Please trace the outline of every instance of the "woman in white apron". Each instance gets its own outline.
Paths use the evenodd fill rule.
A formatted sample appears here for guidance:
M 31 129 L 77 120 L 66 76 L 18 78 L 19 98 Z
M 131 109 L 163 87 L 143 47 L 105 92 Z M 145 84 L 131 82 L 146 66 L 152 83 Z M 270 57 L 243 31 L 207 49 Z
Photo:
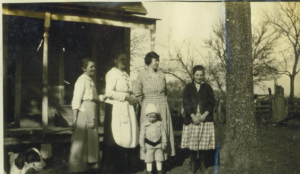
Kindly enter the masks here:
M 108 98 L 106 101 L 105 117 L 104 130 L 104 136 L 103 167 L 104 173 L 130 173 L 129 163 L 129 154 L 132 154 L 132 151 L 138 144 L 139 131 L 136 117 L 132 103 L 133 105 L 136 101 L 135 98 L 132 94 L 132 86 L 129 75 L 125 71 L 127 62 L 127 58 L 125 54 L 117 54 L 114 59 L 115 65 L 111 70 L 107 72 L 106 77 L 106 95 Z
M 96 102 L 99 102 L 99 98 L 96 89 L 95 85 L 91 77 L 94 75 L 95 69 L 95 64 L 88 58 L 84 58 L 82 61 L 82 68 L 84 72 L 78 79 L 75 84 L 73 97 L 72 104 L 73 114 L 74 116 L 73 133 L 71 141 L 70 155 L 69 158 L 69 173 L 76 173 L 83 172 L 89 170 L 95 170 L 99 168 L 99 149 L 98 126 L 98 118 L 96 114 Z

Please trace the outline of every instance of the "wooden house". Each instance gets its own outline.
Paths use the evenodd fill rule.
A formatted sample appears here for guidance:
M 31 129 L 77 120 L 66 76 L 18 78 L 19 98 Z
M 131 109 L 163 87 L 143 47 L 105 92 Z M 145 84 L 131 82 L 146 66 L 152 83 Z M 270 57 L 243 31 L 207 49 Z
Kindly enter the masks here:
M 50 148 L 49 144 L 59 142 L 69 142 L 72 132 L 70 128 L 73 119 L 71 106 L 74 84 L 82 72 L 79 62 L 83 57 L 89 57 L 95 61 L 97 71 L 94 79 L 99 94 L 104 92 L 106 72 L 113 67 L 113 56 L 117 49 L 126 53 L 129 61 L 130 54 L 130 33 L 132 28 L 136 28 L 148 30 L 151 36 L 151 48 L 154 49 L 156 19 L 145 17 L 147 11 L 141 2 L 122 3 L 114 2 L 96 2 L 94 3 L 49 3 L 3 4 L 2 10 L 3 16 L 3 28 L 4 106 L 4 137 L 4 144 L 8 145 L 24 143 L 40 143 Z M 99 114 L 103 122 L 104 110 L 104 104 L 99 104 Z M 130 72 L 130 63 L 128 62 L 127 72 Z M 99 135 L 103 134 L 103 129 L 99 128 Z

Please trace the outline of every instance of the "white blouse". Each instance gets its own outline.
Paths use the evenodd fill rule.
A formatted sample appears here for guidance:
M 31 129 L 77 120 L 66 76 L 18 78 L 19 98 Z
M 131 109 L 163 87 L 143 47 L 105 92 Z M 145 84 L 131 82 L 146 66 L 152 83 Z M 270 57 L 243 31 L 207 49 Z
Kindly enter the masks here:
M 81 111 L 85 111 L 85 110 L 82 104 L 82 101 L 88 100 L 99 101 L 99 98 L 96 89 L 96 87 L 93 81 L 88 75 L 84 74 L 82 74 L 77 80 L 74 87 L 74 90 L 72 104 L 72 108 L 73 110 L 78 109 Z
M 198 93 L 200 89 L 200 84 L 204 83 L 202 82 L 199 84 L 195 82 L 195 85 L 196 87 Z M 200 113 L 200 106 L 198 105 L 197 109 L 197 113 Z
M 109 71 L 107 72 L 106 77 L 106 94 L 109 98 L 109 99 L 105 101 L 108 103 L 113 104 L 113 100 L 123 101 L 125 100 L 125 96 L 132 93 L 132 84 L 129 76 L 125 71 L 123 72 L 118 69 L 114 67 Z

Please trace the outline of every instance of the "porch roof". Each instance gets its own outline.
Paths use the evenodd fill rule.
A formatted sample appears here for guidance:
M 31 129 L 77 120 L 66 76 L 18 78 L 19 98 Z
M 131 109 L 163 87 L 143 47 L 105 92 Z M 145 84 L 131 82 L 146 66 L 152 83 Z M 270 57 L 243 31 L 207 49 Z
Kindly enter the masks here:
M 103 2 L 99 3 L 40 3 L 30 4 L 32 3 L 24 4 L 3 4 L 3 8 L 2 13 L 5 15 L 10 15 L 45 19 L 45 12 L 51 12 L 51 20 L 56 20 L 72 22 L 76 22 L 91 23 L 95 24 L 115 26 L 120 27 L 136 28 L 147 29 L 155 29 L 156 20 L 160 19 L 148 18 L 141 16 L 135 16 L 138 15 L 145 15 L 147 12 L 142 3 L 135 2 L 133 3 L 106 3 Z
M 26 10 L 36 10 L 38 9 L 43 11 L 64 9 L 73 10 L 96 12 L 109 13 L 131 14 L 147 15 L 147 11 L 141 2 L 55 2 L 53 3 L 12 3 L 14 4 L 5 3 L 2 5 L 8 5 L 13 8 L 16 8 Z

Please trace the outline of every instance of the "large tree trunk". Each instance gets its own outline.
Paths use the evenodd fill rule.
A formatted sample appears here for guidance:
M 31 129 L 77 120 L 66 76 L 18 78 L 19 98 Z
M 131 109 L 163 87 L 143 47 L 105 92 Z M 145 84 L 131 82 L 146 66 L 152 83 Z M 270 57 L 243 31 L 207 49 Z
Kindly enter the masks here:
M 254 113 L 253 84 L 252 66 L 251 29 L 251 19 L 250 2 L 226 2 L 226 27 L 227 53 L 228 57 L 226 77 L 227 104 L 226 109 L 226 119 L 225 138 L 221 145 L 220 160 L 222 166 L 228 169 L 232 169 L 235 168 L 248 170 L 253 167 L 255 148 L 257 144 L 256 135 L 256 123 Z

